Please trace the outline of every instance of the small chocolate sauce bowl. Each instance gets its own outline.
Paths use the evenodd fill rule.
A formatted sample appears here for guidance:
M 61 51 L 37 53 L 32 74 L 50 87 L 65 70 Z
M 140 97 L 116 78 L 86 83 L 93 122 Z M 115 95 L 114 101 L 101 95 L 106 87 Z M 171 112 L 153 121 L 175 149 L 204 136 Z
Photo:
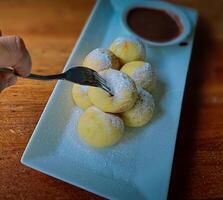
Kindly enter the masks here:
M 131 34 L 137 37 L 143 41 L 146 45 L 151 46 L 164 46 L 177 45 L 186 40 L 189 36 L 191 32 L 191 25 L 189 20 L 185 13 L 179 8 L 170 3 L 159 1 L 154 1 L 146 1 L 140 2 L 136 4 L 132 4 L 123 11 L 122 19 L 125 27 Z

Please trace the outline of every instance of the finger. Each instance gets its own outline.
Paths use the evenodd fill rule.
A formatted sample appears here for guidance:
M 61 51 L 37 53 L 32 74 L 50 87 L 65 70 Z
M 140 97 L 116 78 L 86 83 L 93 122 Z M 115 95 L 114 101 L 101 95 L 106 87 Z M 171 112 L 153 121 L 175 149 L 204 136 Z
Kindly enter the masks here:
M 31 67 L 31 58 L 28 52 L 22 39 L 17 36 L 7 36 L 5 37 L 1 37 L 0 40 L 0 56 L 1 54 L 0 61 L 0 66 L 11 67 L 13 67 L 16 71 L 16 72 L 22 76 L 26 76 L 30 73 Z
M 31 58 L 27 50 L 24 54 L 24 55 L 20 61 L 15 65 L 13 67 L 18 74 L 20 74 L 20 75 L 25 77 L 29 75 L 31 71 L 31 67 L 32 63 L 31 62 Z
M 0 92 L 6 88 L 15 84 L 16 84 L 17 78 L 15 75 L 8 73 L 1 73 L 0 76 L 1 77 L 0 80 L 1 80 L 0 83 Z
M 31 58 L 25 46 L 24 42 L 21 38 L 17 37 L 16 36 L 16 41 L 18 48 L 22 54 L 21 59 L 13 66 L 17 73 L 23 76 L 28 76 L 30 74 L 32 62 L 31 64 Z

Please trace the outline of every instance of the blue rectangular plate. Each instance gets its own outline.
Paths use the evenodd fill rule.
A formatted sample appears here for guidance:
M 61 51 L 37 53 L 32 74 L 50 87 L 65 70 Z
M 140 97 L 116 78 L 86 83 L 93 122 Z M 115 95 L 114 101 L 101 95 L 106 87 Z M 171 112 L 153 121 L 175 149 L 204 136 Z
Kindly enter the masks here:
M 141 128 L 130 129 L 126 129 L 124 138 L 119 144 L 107 149 L 93 149 L 85 145 L 80 139 L 75 129 L 77 118 L 80 113 L 78 108 L 74 105 L 71 94 L 72 83 L 58 81 L 56 86 L 28 144 L 21 160 L 22 163 L 32 168 L 59 179 L 110 199 L 166 199 L 167 195 L 177 132 L 185 84 L 192 47 L 194 33 L 191 34 L 188 45 L 183 47 L 176 46 L 157 48 L 147 48 L 148 52 L 147 60 L 151 62 L 157 70 L 158 78 L 158 83 L 154 95 L 157 106 L 155 115 L 151 123 Z M 81 65 L 83 59 L 86 54 L 95 48 L 100 47 L 107 47 L 115 37 L 129 34 L 121 22 L 121 14 L 124 8 L 135 1 L 99 0 L 96 4 L 89 19 L 84 28 L 81 35 L 66 64 L 65 69 L 68 69 L 72 65 Z M 197 14 L 194 10 L 183 7 L 180 8 L 186 13 L 190 20 L 194 31 L 197 19 Z

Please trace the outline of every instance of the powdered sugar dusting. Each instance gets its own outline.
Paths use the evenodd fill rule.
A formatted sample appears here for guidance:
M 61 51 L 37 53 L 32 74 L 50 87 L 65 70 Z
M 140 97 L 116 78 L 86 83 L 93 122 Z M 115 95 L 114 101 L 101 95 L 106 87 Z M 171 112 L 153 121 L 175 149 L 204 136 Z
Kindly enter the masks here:
M 102 48 L 98 48 L 92 51 L 87 55 L 87 59 L 91 62 L 96 63 L 96 64 L 99 69 L 99 71 L 104 69 L 111 68 L 112 66 L 112 58 L 109 51 L 106 49 Z
M 108 119 L 115 128 L 120 129 L 123 131 L 124 131 L 124 124 L 121 118 L 117 116 L 110 114 L 106 114 L 107 119 Z
M 136 85 L 141 87 L 145 89 L 150 88 L 152 89 L 154 86 L 156 78 L 155 72 L 153 68 L 150 63 L 145 62 L 142 66 L 136 69 L 132 75 L 132 79 L 135 81 Z
M 134 92 L 134 90 L 136 90 L 134 82 L 132 81 L 128 75 L 124 73 L 117 70 L 110 69 L 105 72 L 101 72 L 102 78 L 103 76 L 108 83 L 115 97 L 116 95 L 119 96 L 121 98 L 124 90 L 130 92 Z
M 89 109 L 93 109 L 98 112 L 99 112 L 102 119 L 107 120 L 116 128 L 119 129 L 121 129 L 121 131 L 124 131 L 124 124 L 121 118 L 113 114 L 107 113 L 106 113 L 102 111 L 98 108 L 94 106 L 93 106 Z
M 77 106 L 74 111 L 74 115 L 73 113 L 75 120 L 74 119 L 75 125 L 76 130 L 77 128 L 80 117 L 83 113 L 84 112 L 81 108 Z
M 145 110 L 150 111 L 148 112 L 153 112 L 155 105 L 154 99 L 152 95 L 148 92 L 141 88 L 138 88 L 138 91 L 139 95 L 138 99 L 135 104 L 133 108 L 134 110 L 135 116 L 136 118 L 140 118 L 140 117 Z
M 108 148 L 98 149 L 93 148 L 85 144 L 79 135 L 77 131 L 73 132 L 74 126 L 74 122 L 79 119 L 78 115 L 81 111 L 76 107 L 75 107 L 70 120 L 64 130 L 63 135 L 61 138 L 57 148 L 56 149 L 56 154 L 59 160 L 65 161 L 67 165 L 70 169 L 70 171 L 75 170 L 82 169 L 86 170 L 86 175 L 85 177 L 87 181 L 88 173 L 97 174 L 106 178 L 114 180 L 118 184 L 124 183 L 129 185 L 134 183 L 134 178 L 133 174 L 135 174 L 137 170 L 136 168 L 138 161 L 137 156 L 140 152 L 140 144 L 144 139 L 147 134 L 139 134 L 135 139 L 135 129 L 127 129 L 128 134 L 124 134 L 122 141 L 113 146 Z M 80 111 L 76 111 L 77 108 Z
M 80 87 L 80 91 L 83 93 L 87 93 L 88 91 L 88 86 L 82 85 Z

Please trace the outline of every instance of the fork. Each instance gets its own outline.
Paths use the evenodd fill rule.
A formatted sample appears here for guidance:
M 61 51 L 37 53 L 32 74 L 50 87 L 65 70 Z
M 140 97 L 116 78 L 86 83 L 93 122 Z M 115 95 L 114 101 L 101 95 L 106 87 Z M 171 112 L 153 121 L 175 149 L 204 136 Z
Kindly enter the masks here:
M 106 91 L 107 92 L 112 96 L 113 96 L 112 92 L 108 85 L 107 84 L 106 80 L 101 77 L 97 72 L 89 68 L 80 66 L 75 66 L 77 67 L 72 67 L 63 73 L 52 75 L 43 75 L 31 74 L 28 76 L 24 77 L 18 74 L 14 69 L 10 67 L 11 68 L 0 67 L 0 72 L 11 73 L 12 73 L 19 77 L 31 79 L 40 80 L 65 80 L 82 85 L 86 85 L 90 86 L 99 87 Z

